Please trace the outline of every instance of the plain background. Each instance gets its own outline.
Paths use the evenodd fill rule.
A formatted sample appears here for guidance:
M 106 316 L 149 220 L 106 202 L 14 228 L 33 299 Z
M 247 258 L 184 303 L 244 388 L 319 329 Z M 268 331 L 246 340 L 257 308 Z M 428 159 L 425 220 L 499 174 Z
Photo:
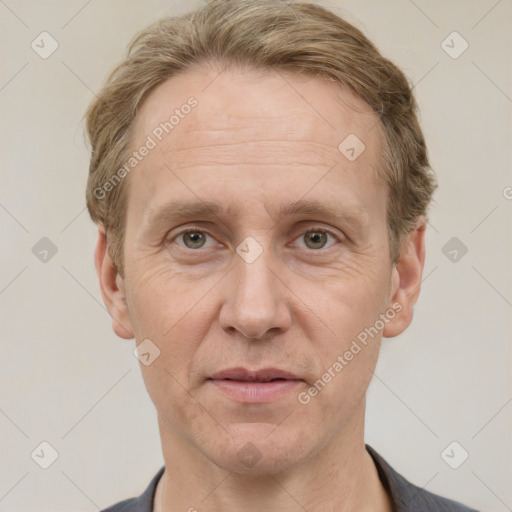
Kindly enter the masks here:
M 131 36 L 162 15 L 183 13 L 202 2 L 86 0 L 0 1 L 0 45 L 3 50 L 0 77 L 0 138 L 2 262 L 0 273 L 1 341 L 1 427 L 0 511 L 93 511 L 142 492 L 163 463 L 154 408 L 147 394 L 133 350 L 136 342 L 116 338 L 101 299 L 93 262 L 96 229 L 86 213 L 84 196 L 89 157 L 83 140 L 81 120 L 86 107 L 112 67 L 121 59 Z M 326 4 L 364 31 L 414 82 L 431 159 L 440 184 L 431 212 L 424 281 L 412 326 L 401 336 L 384 341 L 381 356 L 368 396 L 366 439 L 393 467 L 417 485 L 485 511 L 512 511 L 511 260 L 512 214 L 511 135 L 511 42 L 512 1 L 497 0 L 354 0 Z M 48 59 L 42 59 L 30 46 L 42 31 L 48 31 L 60 46 Z M 58 459 L 47 469 L 40 468 L 30 454 L 45 440 L 58 451 Z M 440 454 L 454 440 L 470 454 L 458 469 L 451 469 Z M 456 30 L 470 46 L 456 59 L 443 50 L 441 42 Z M 42 237 L 48 237 L 58 250 L 45 264 L 31 250 Z M 459 245 L 456 262 L 448 242 L 455 236 Z M 449 45 L 461 48 L 462 40 L 452 34 Z

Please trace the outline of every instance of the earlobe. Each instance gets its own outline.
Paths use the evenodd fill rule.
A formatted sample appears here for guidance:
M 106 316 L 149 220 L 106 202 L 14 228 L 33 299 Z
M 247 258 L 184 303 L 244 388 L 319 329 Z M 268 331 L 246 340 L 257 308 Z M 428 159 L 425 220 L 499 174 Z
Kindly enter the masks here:
M 424 218 L 421 218 L 403 243 L 399 260 L 394 267 L 392 271 L 391 294 L 389 307 L 394 309 L 397 313 L 386 325 L 383 331 L 383 336 L 388 338 L 396 336 L 403 332 L 411 323 L 413 316 L 413 308 L 419 296 L 424 265 L 425 255 L 425 238 L 426 222 Z
M 120 337 L 126 339 L 132 339 L 134 336 L 130 317 L 126 302 L 124 282 L 122 277 L 118 273 L 112 262 L 110 256 L 108 243 L 104 228 L 100 225 L 98 228 L 98 237 L 95 252 L 95 264 L 101 290 L 103 300 L 112 319 L 112 326 L 115 333 Z

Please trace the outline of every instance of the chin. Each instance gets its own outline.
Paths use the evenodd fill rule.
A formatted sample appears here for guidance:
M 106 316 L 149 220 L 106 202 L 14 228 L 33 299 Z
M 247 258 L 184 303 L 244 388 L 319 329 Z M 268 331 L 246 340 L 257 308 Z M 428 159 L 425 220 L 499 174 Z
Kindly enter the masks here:
M 211 459 L 214 463 L 226 470 L 240 474 L 262 475 L 277 474 L 294 467 L 307 457 L 313 448 L 304 436 L 304 432 L 273 424 L 243 424 L 241 428 L 231 429 L 232 437 L 224 438 L 225 446 L 215 445 L 215 453 Z

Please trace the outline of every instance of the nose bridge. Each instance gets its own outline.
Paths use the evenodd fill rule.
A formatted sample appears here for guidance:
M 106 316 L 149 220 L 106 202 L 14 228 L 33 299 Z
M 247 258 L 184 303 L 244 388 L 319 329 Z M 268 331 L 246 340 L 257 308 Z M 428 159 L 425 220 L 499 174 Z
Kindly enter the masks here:
M 224 304 L 221 319 L 224 329 L 236 329 L 249 338 L 261 338 L 268 330 L 278 328 L 285 329 L 288 324 L 288 315 L 283 293 L 283 286 L 274 274 L 272 267 L 274 260 L 268 241 L 269 236 L 259 237 L 258 241 L 251 237 L 246 238 L 237 248 L 235 267 L 232 277 L 232 286 L 228 287 L 230 292 Z
M 237 268 L 236 272 L 238 285 L 237 288 L 240 293 L 253 301 L 260 302 L 259 298 L 263 299 L 262 294 L 271 294 L 269 289 L 274 283 L 274 275 L 271 270 L 272 258 L 271 250 L 268 243 L 264 243 L 261 236 L 259 243 L 253 237 L 249 237 L 237 247 L 237 252 L 239 259 L 236 264 Z

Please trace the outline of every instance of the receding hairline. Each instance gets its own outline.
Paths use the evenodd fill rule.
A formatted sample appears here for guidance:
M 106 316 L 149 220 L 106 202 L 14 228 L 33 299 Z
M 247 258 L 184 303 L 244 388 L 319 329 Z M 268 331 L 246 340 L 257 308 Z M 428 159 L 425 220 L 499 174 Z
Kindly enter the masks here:
M 274 78 L 282 80 L 284 86 L 290 88 L 290 92 L 301 96 L 305 103 L 309 101 L 301 94 L 288 79 L 307 81 L 317 79 L 322 81 L 326 84 L 332 85 L 333 99 L 344 107 L 349 109 L 359 114 L 374 117 L 373 126 L 378 124 L 382 127 L 379 115 L 364 98 L 336 78 L 306 70 L 301 67 L 282 68 L 275 66 L 246 62 L 236 62 L 228 59 L 214 58 L 191 62 L 190 65 L 169 76 L 149 90 L 139 102 L 137 108 L 137 112 L 130 124 L 130 138 L 127 150 L 132 152 L 134 140 L 132 139 L 133 131 L 140 120 L 140 111 L 145 109 L 148 101 L 154 97 L 155 93 L 170 83 L 184 77 L 199 78 L 206 77 L 206 86 L 198 92 L 202 93 L 222 74 L 232 72 L 238 76 L 252 74 L 251 78 L 255 80 Z M 321 111 L 316 114 L 322 117 Z M 179 105 L 172 105 L 173 109 Z M 309 103 L 309 108 L 314 109 Z M 179 99 L 185 101 L 185 97 Z
M 317 79 L 334 86 L 330 88 L 333 93 L 333 100 L 343 108 L 347 108 L 362 116 L 369 116 L 368 123 L 370 127 L 363 127 L 368 132 L 377 130 L 375 141 L 378 147 L 376 154 L 376 167 L 370 165 L 379 184 L 384 182 L 383 177 L 384 155 L 386 142 L 382 123 L 379 115 L 364 99 L 344 84 L 336 79 L 299 68 L 280 69 L 275 67 L 257 64 L 223 61 L 219 59 L 210 59 L 191 63 L 189 67 L 183 69 L 162 81 L 150 90 L 140 102 L 137 109 L 137 113 L 131 121 L 128 133 L 129 137 L 123 159 L 127 161 L 131 153 L 137 149 L 140 137 L 144 138 L 148 133 L 138 130 L 140 123 L 140 113 L 147 106 L 147 102 L 156 91 L 177 79 L 189 76 L 196 77 L 213 76 L 214 81 L 222 72 L 233 72 L 237 74 L 252 73 L 256 76 L 260 76 L 262 80 L 275 77 L 310 80 Z M 127 200 L 131 178 L 129 174 L 124 180 L 123 191 Z M 339 139 L 336 144 L 325 144 L 334 150 L 336 155 L 342 156 L 337 149 L 337 145 L 343 140 Z M 170 134 L 165 137 L 174 136 L 179 141 L 179 132 Z M 179 101 L 174 105 L 170 106 L 170 110 L 179 106 Z M 288 82 L 283 84 L 287 87 L 294 87 Z M 296 91 L 290 89 L 291 94 L 301 94 Z M 322 117 L 321 112 L 317 111 L 318 119 Z M 308 104 L 307 109 L 316 110 Z M 304 104 L 308 103 L 307 98 L 303 98 Z M 139 138 L 135 139 L 135 133 Z M 180 101 L 185 100 L 184 96 Z

